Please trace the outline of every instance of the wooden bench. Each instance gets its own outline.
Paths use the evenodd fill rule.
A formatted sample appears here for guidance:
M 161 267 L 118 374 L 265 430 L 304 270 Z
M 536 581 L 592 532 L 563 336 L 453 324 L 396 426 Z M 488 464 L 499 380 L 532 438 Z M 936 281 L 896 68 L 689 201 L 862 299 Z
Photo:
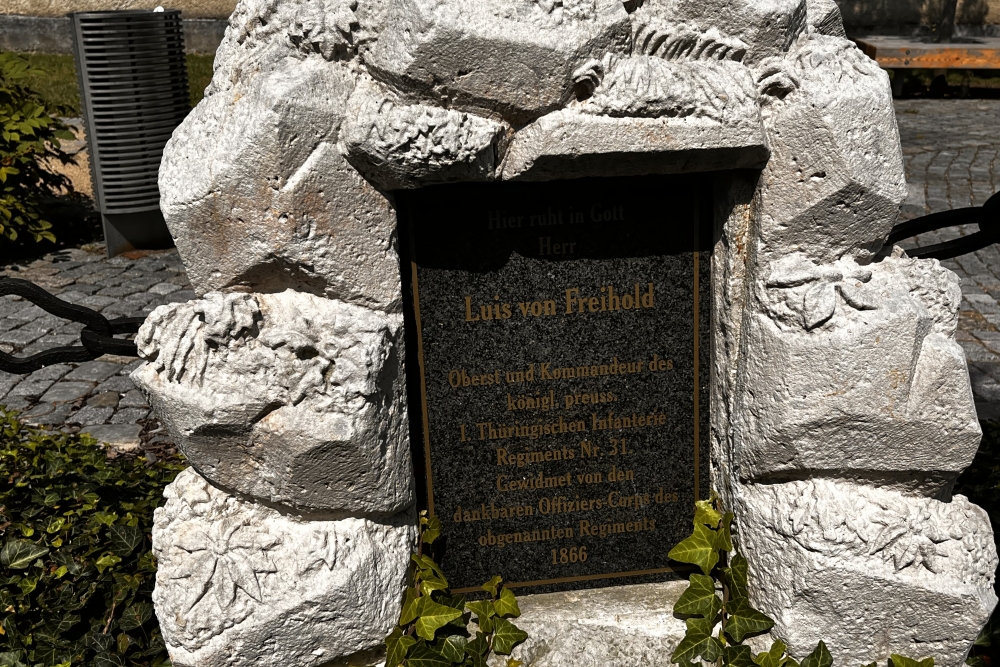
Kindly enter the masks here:
M 885 69 L 897 70 L 893 79 L 893 94 L 898 97 L 902 92 L 904 76 L 898 70 L 919 69 L 933 70 L 937 75 L 948 69 L 971 70 L 1000 69 L 1000 37 L 975 37 L 953 38 L 949 41 L 938 42 L 934 37 L 921 38 L 886 36 L 868 36 L 854 39 L 864 53 Z

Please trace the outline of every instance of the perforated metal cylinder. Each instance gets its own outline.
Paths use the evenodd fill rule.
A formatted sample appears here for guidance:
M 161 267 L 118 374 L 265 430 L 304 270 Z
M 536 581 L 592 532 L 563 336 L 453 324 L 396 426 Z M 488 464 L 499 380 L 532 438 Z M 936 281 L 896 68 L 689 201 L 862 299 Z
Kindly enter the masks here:
M 95 200 L 103 217 L 109 255 L 136 248 L 169 247 L 170 239 L 159 208 L 158 172 L 163 150 L 172 133 L 190 110 L 181 13 L 177 10 L 137 11 L 76 12 L 70 14 L 83 111 L 87 134 Z

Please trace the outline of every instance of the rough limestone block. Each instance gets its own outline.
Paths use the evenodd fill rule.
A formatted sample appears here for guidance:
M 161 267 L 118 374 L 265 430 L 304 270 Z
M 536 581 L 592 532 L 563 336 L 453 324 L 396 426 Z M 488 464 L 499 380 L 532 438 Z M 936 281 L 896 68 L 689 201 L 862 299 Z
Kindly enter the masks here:
M 201 474 L 223 487 L 286 506 L 306 510 L 392 515 L 412 505 L 414 498 L 402 362 L 402 317 L 288 290 L 276 295 L 209 294 L 206 299 L 158 307 L 150 316 L 137 337 L 140 352 L 149 362 L 132 375 L 181 449 Z
M 668 665 L 670 656 L 686 632 L 686 624 L 674 615 L 672 608 L 687 586 L 687 581 L 673 581 L 664 583 L 613 587 L 558 593 L 519 596 L 518 601 L 522 614 L 516 621 L 517 626 L 529 634 L 529 639 L 514 649 L 512 656 L 529 667 L 624 667 Z M 506 660 L 495 659 L 493 667 L 501 667 Z
M 539 180 L 652 173 L 671 173 L 761 167 L 768 157 L 752 80 L 744 67 L 732 61 L 670 61 L 652 56 L 621 57 L 608 55 L 600 65 L 601 81 L 587 100 L 543 117 L 515 133 L 501 169 L 504 180 Z
M 765 310 L 752 318 L 748 334 L 753 356 L 748 359 L 748 375 L 754 379 L 746 397 L 746 431 L 736 453 L 743 480 L 771 480 L 806 474 L 867 477 L 886 484 L 930 494 L 945 490 L 973 459 L 981 436 L 962 348 L 953 340 L 954 316 L 962 297 L 957 278 L 934 261 L 891 258 L 865 267 L 849 261 L 818 267 L 807 262 L 780 262 L 767 281 Z
M 806 27 L 806 0 L 645 0 L 635 12 L 633 21 L 651 22 L 662 32 L 675 33 L 687 26 L 697 32 L 714 32 L 723 38 L 719 43 L 734 43 L 736 39 L 743 45 L 738 58 L 750 66 L 768 57 L 777 56 L 787 50 Z M 675 57 L 674 52 L 665 49 L 666 57 Z M 688 55 L 688 51 L 682 48 L 679 53 Z
M 807 23 L 819 33 L 838 37 L 846 38 L 846 33 L 841 12 L 839 7 L 834 0 L 807 0 Z
M 224 492 L 188 468 L 165 489 L 166 505 L 156 510 L 152 544 L 158 563 L 153 601 L 172 664 L 182 667 L 263 667 L 276 664 L 310 667 L 377 649 L 397 621 L 409 558 L 416 536 L 413 517 L 407 513 L 382 523 L 354 517 L 335 521 L 308 521 Z
M 620 0 L 566 0 L 559 2 L 528 0 L 398 0 L 389 6 L 377 43 L 360 54 L 374 76 L 393 84 L 399 89 L 444 103 L 495 111 L 509 121 L 522 123 L 563 106 L 572 97 L 578 78 L 587 76 L 590 61 L 602 58 L 607 51 L 626 53 L 632 27 Z
M 194 288 L 200 293 L 223 289 L 272 292 L 289 288 L 391 311 L 400 307 L 400 283 L 395 242 L 395 216 L 390 203 L 343 159 L 336 147 L 344 106 L 355 85 L 348 67 L 321 59 L 287 56 L 261 72 L 246 75 L 235 87 L 209 96 L 185 119 L 167 146 L 160 174 L 161 206 Z
M 339 148 L 349 162 L 371 181 L 388 190 L 415 187 L 435 183 L 492 180 L 501 152 L 501 147 L 508 129 L 505 124 L 464 112 L 420 104 L 402 104 L 394 94 L 365 76 L 359 82 L 347 104 L 346 117 L 340 137 Z
M 756 71 L 764 101 L 763 115 L 772 156 L 761 178 L 761 249 L 766 260 L 801 251 L 819 262 L 833 261 L 846 254 L 865 257 L 880 249 L 897 218 L 900 205 L 907 193 L 898 133 L 887 74 L 845 39 L 814 33 L 803 37 L 786 58 L 772 58 L 760 64 Z
M 744 486 L 739 503 L 740 548 L 750 563 L 751 596 L 761 610 L 776 620 L 772 635 L 787 641 L 791 655 L 801 660 L 822 639 L 840 665 L 883 663 L 892 652 L 913 657 L 933 657 L 941 667 L 959 667 L 998 600 L 992 588 L 998 558 L 987 513 L 958 495 L 946 503 L 870 486 L 825 480 Z

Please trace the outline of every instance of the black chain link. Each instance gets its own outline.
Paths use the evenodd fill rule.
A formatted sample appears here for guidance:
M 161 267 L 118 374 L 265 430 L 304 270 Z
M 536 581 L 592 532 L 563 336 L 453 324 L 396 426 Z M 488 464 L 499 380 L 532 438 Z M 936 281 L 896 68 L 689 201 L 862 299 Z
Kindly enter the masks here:
M 53 348 L 27 357 L 17 357 L 0 351 L 0 371 L 16 374 L 27 374 L 48 366 L 61 363 L 89 361 L 106 354 L 130 357 L 139 357 L 135 343 L 130 340 L 116 339 L 114 335 L 136 334 L 146 317 L 107 319 L 98 312 L 83 306 L 72 304 L 56 297 L 28 280 L 0 276 L 0 295 L 17 295 L 58 317 L 86 325 L 80 335 L 81 346 L 66 346 Z
M 944 260 L 971 253 L 989 246 L 1000 241 L 1000 193 L 996 193 L 981 206 L 952 210 L 929 215 L 902 223 L 893 228 L 886 245 L 890 247 L 900 241 L 920 234 L 952 226 L 977 224 L 980 230 L 973 234 L 937 244 L 906 251 L 909 257 Z

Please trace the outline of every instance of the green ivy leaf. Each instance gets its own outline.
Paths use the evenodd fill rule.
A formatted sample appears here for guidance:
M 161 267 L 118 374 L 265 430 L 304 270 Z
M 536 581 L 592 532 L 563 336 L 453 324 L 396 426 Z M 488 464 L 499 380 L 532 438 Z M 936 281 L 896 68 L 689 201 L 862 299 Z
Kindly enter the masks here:
M 120 657 L 113 653 L 108 652 L 106 653 L 99 653 L 94 656 L 93 663 L 94 667 L 124 667 L 124 663 Z
M 95 564 L 99 572 L 103 573 L 105 569 L 114 566 L 121 562 L 121 558 L 112 554 L 106 554 L 97 559 Z
M 716 623 L 716 619 L 708 619 L 701 617 L 686 618 L 687 632 L 671 656 L 671 662 L 678 663 L 689 663 L 700 657 L 707 662 L 715 662 L 721 654 L 722 644 L 711 634 Z
M 721 569 L 722 577 L 728 588 L 728 592 L 730 599 L 748 599 L 748 567 L 746 559 L 739 553 L 732 559 L 729 567 Z
M 465 650 L 467 654 L 474 653 L 484 657 L 490 648 L 488 636 L 485 632 L 477 631 L 476 637 L 467 643 Z
M 127 607 L 123 613 L 119 621 L 119 627 L 124 631 L 131 631 L 137 629 L 152 618 L 153 614 L 153 608 L 152 604 L 141 602 L 137 602 Z
M 493 640 L 493 651 L 500 655 L 509 655 L 515 646 L 528 638 L 528 634 L 518 628 L 511 622 L 503 618 L 497 618 L 495 621 L 495 630 Z
M 493 604 L 497 615 L 503 617 L 519 617 L 521 613 L 515 595 L 509 589 L 501 589 L 500 596 Z
M 436 576 L 431 575 L 425 578 L 423 578 L 420 584 L 421 592 L 422 596 L 430 596 L 433 591 L 443 591 L 448 589 L 448 582 Z
M 919 660 L 912 659 L 898 654 L 891 654 L 889 659 L 890 667 L 934 667 L 934 658 L 926 658 Z
M 26 540 L 17 540 L 11 539 L 6 542 L 0 552 L 0 564 L 12 569 L 24 569 L 30 566 L 35 560 L 49 554 L 49 549 L 45 547 Z
M 749 646 L 739 645 L 730 645 L 723 648 L 723 664 L 729 667 L 757 667 L 752 658 L 752 653 Z
M 493 631 L 493 625 L 492 618 L 496 616 L 496 610 L 491 600 L 481 600 L 468 603 L 467 607 L 472 613 L 476 615 L 476 621 L 479 626 L 485 633 L 489 633 Z
M 497 588 L 502 582 L 502 578 L 499 576 L 494 576 L 487 582 L 482 585 L 481 588 L 495 598 L 497 597 Z
M 405 592 L 399 622 L 399 626 L 406 626 L 415 620 L 418 616 L 416 604 L 420 598 L 417 590 L 412 587 L 408 587 Z
M 714 501 L 710 500 L 700 500 L 695 502 L 695 508 L 694 525 L 705 525 L 713 529 L 717 528 L 722 518 L 722 514 L 714 508 Z
M 418 642 L 409 650 L 406 660 L 408 667 L 448 667 L 452 664 L 449 660 L 423 642 Z
M 415 623 L 415 629 L 418 636 L 428 641 L 433 641 L 436 630 L 462 615 L 462 611 L 436 603 L 429 597 L 421 597 L 417 603 L 417 611 L 418 617 Z
M 768 630 L 774 625 L 774 621 L 761 612 L 753 608 L 746 599 L 739 598 L 731 600 L 725 605 L 728 618 L 725 628 L 726 634 L 736 643 L 740 643 L 749 635 L 759 634 Z M 818 667 L 830 667 L 827 665 L 819 665 Z
M 126 556 L 132 553 L 137 547 L 141 545 L 144 537 L 143 531 L 136 527 L 125 525 L 113 525 L 109 527 L 108 532 L 111 542 L 111 549 L 120 556 Z
M 403 635 L 401 628 L 396 627 L 390 635 L 386 639 L 386 667 L 399 667 L 402 663 L 410 647 L 412 647 L 417 641 L 412 637 L 407 635 Z
M 702 524 L 696 524 L 693 534 L 683 540 L 670 550 L 668 557 L 677 561 L 697 565 L 705 575 L 709 575 L 719 559 L 719 554 L 716 544 L 716 533 Z
M 832 667 L 833 659 L 824 642 L 820 641 L 815 649 L 800 663 L 800 667 Z
M 460 635 L 450 635 L 438 640 L 435 644 L 434 648 L 444 657 L 452 663 L 458 663 L 463 661 L 465 657 L 465 647 L 468 642 L 466 638 Z
M 722 607 L 722 602 L 716 593 L 715 582 L 713 577 L 692 573 L 689 579 L 689 586 L 680 597 L 674 607 L 674 612 L 679 614 L 705 617 L 714 619 Z
M 723 517 L 718 531 L 716 535 L 717 539 L 716 543 L 716 547 L 721 550 L 728 552 L 733 551 L 733 546 L 731 534 L 731 524 L 736 515 L 728 511 Z
M 754 659 L 754 662 L 761 667 L 782 667 L 784 663 L 783 657 L 787 647 L 781 640 L 776 640 L 768 651 L 759 653 Z
M 440 538 L 442 528 L 440 520 L 437 516 L 427 517 L 424 530 L 423 530 L 421 538 L 424 543 L 429 544 L 433 544 L 436 539 Z M 424 523 L 425 519 L 421 518 L 421 523 Z

